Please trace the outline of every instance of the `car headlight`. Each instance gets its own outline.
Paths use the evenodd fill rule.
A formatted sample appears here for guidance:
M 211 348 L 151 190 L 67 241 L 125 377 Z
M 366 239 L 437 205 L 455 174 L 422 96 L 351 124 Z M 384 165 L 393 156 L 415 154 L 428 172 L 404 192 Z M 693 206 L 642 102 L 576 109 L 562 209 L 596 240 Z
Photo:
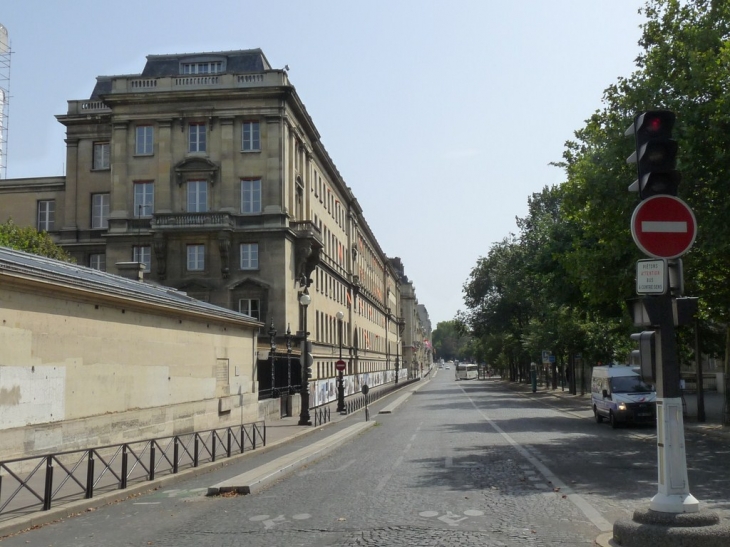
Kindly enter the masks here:
M 625 403 L 620 403 L 618 406 L 618 410 L 623 411 L 627 410 L 625 409 L 627 408 Z

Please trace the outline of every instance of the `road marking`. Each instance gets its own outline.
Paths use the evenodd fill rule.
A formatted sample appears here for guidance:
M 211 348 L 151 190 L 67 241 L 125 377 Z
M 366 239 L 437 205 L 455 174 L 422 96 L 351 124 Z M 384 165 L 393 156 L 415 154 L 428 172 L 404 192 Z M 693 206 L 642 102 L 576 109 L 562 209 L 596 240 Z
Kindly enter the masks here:
M 354 459 L 349 461 L 345 464 L 337 468 L 333 469 L 317 470 L 318 471 L 312 470 L 305 470 L 298 473 L 299 476 L 304 476 L 315 473 L 332 473 L 339 472 L 344 470 L 356 462 L 356 460 Z
M 581 496 L 573 492 L 571 488 L 564 483 L 537 458 L 530 453 L 526 448 L 522 446 L 507 433 L 502 429 L 479 408 L 471 397 L 460 387 L 462 391 L 475 409 L 489 425 L 507 441 L 512 447 L 538 470 L 548 482 L 555 487 L 559 488 L 561 493 L 566 496 L 601 532 L 611 531 L 613 527 L 592 505 Z

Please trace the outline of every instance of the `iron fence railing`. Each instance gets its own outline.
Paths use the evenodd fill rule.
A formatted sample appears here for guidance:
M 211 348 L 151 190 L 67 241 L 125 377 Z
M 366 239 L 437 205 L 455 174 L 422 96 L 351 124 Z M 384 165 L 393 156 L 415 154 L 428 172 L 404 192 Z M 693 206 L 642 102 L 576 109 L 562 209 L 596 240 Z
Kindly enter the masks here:
M 153 480 L 160 475 L 176 474 L 182 469 L 198 467 L 202 463 L 211 462 L 266 445 L 266 423 L 262 421 L 223 428 L 84 449 L 0 461 L 0 521 L 51 508 L 53 504 L 93 498 L 96 493 L 124 489 L 131 485 Z
M 329 406 L 321 406 L 323 407 L 318 407 L 311 410 L 311 414 L 313 415 L 313 424 L 315 427 L 327 423 L 331 420 L 331 410 Z
M 402 380 L 397 384 L 393 383 L 377 390 L 374 389 L 369 391 L 367 395 L 350 396 L 345 402 L 345 409 L 347 414 L 361 409 L 375 401 L 394 391 L 402 388 L 415 382 L 419 382 L 419 378 L 412 378 L 414 379 Z

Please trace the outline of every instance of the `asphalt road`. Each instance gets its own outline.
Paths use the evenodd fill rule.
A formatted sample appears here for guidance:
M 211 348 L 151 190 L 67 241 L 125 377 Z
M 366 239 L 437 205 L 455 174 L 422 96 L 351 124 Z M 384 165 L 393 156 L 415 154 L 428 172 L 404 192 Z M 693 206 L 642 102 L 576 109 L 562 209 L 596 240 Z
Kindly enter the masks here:
M 259 492 L 248 496 L 205 497 L 207 487 L 240 471 L 235 465 L 188 481 L 2 540 L 1 546 L 139 546 L 212 547 L 240 545 L 252 546 L 471 545 L 493 546 L 532 545 L 589 545 L 619 517 L 630 517 L 635 508 L 645 508 L 656 491 L 656 444 L 653 428 L 612 430 L 608 425 L 594 423 L 590 410 L 579 401 L 515 391 L 499 381 L 454 381 L 451 371 L 442 371 L 391 414 L 371 415 L 379 424 L 328 455 Z M 730 519 L 730 484 L 727 463 L 730 450 L 727 441 L 688 433 L 687 446 L 691 491 L 703 504 Z M 362 412 L 350 419 L 363 420 Z M 274 453 L 257 457 L 276 457 Z

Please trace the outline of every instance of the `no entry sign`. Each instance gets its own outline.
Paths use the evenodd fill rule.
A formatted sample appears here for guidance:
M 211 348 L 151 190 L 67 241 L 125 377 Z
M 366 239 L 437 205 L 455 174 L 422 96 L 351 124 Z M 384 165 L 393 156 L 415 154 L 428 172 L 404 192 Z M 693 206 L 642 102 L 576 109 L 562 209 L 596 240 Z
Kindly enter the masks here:
M 657 195 L 643 201 L 636 207 L 631 220 L 631 231 L 633 239 L 641 251 L 651 257 L 671 259 L 681 256 L 690 249 L 695 239 L 697 229 L 695 217 L 690 207 L 679 198 L 667 195 Z
M 345 361 L 340 359 L 341 360 L 336 361 L 335 365 L 337 371 L 344 371 L 346 367 L 346 363 Z

